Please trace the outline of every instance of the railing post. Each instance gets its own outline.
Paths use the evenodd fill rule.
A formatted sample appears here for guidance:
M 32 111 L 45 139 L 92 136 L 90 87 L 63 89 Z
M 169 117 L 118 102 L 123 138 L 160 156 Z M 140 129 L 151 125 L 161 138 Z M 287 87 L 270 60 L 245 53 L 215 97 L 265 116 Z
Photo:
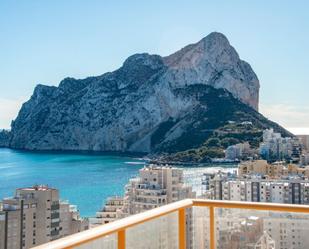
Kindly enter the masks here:
M 178 232 L 179 240 L 179 249 L 186 249 L 186 209 L 184 208 L 180 208 L 178 212 L 178 226 L 179 234 Z
M 210 226 L 210 249 L 214 249 L 216 248 L 216 244 L 215 241 L 216 243 L 215 227 L 215 222 L 214 207 L 212 206 L 210 206 L 209 209 Z
M 126 247 L 126 241 L 125 234 L 126 236 L 125 231 L 126 230 L 122 230 L 118 231 L 118 249 L 125 249 Z

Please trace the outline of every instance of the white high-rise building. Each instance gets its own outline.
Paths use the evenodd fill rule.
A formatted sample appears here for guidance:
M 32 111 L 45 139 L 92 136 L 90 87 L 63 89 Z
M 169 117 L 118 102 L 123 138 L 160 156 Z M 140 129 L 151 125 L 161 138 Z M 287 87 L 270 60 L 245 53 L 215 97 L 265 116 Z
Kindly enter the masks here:
M 125 188 L 125 194 L 123 198 L 109 198 L 102 210 L 98 212 L 96 217 L 91 225 L 95 226 L 99 224 L 103 224 L 125 217 L 155 208 L 169 203 L 188 198 L 194 198 L 196 194 L 192 191 L 192 187 L 184 185 L 183 170 L 176 168 L 165 166 L 162 167 L 158 166 L 150 165 L 139 170 L 139 174 L 137 178 L 130 179 Z M 159 219 L 148 226 L 137 228 L 136 233 L 136 237 L 131 237 L 127 242 L 129 247 L 134 246 L 142 248 L 144 241 L 139 239 L 141 237 L 148 241 L 152 241 L 150 249 L 165 248 L 178 248 L 177 241 L 178 235 L 176 230 L 171 228 L 177 223 L 178 217 L 176 213 L 172 213 Z M 192 245 L 191 216 L 191 209 L 187 213 L 187 244 Z
M 123 209 L 124 216 L 134 214 L 170 203 L 187 198 L 194 198 L 196 193 L 192 192 L 192 187 L 184 185 L 183 174 L 183 170 L 171 167 L 162 167 L 151 165 L 141 169 L 139 172 L 139 177 L 130 180 L 126 187 L 126 191 L 124 199 L 124 205 Z
M 103 208 L 96 214 L 96 218 L 91 219 L 92 226 L 108 223 L 117 219 L 125 217 L 158 207 L 169 203 L 188 198 L 194 198 L 196 193 L 192 191 L 192 186 L 188 186 L 184 183 L 183 174 L 183 170 L 181 169 L 165 166 L 164 167 L 151 165 L 140 169 L 138 177 L 130 179 L 128 184 L 125 187 L 125 193 L 124 197 L 113 197 L 109 198 Z
M 299 161 L 299 159 L 301 152 L 301 143 L 298 138 L 285 137 L 283 138 L 280 133 L 276 133 L 273 129 L 267 129 L 263 131 L 263 142 L 261 143 L 259 147 L 260 155 L 265 159 L 270 160 L 268 161 L 284 160 L 288 160 Z
M 116 220 L 118 219 L 118 216 L 121 216 L 121 211 L 123 207 L 123 197 L 115 196 L 113 197 L 109 197 L 106 202 L 104 206 L 101 210 L 96 213 L 96 217 L 91 219 L 90 220 L 91 225 L 94 226 L 105 224 Z M 117 213 L 119 212 L 120 214 Z

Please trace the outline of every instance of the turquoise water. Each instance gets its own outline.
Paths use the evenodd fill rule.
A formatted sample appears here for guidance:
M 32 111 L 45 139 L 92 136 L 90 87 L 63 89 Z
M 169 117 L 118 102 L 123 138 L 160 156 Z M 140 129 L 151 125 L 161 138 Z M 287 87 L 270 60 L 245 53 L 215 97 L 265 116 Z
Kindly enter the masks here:
M 144 165 L 131 163 L 129 162 L 142 163 L 139 159 L 131 157 L 103 154 L 86 154 L 64 153 L 37 153 L 18 151 L 7 149 L 0 149 L 0 198 L 13 196 L 16 188 L 31 186 L 35 184 L 47 184 L 52 187 L 59 189 L 61 199 L 68 200 L 72 204 L 77 205 L 82 216 L 94 216 L 96 211 L 100 209 L 103 203 L 108 196 L 124 194 L 124 186 L 130 178 L 137 175 L 139 169 Z

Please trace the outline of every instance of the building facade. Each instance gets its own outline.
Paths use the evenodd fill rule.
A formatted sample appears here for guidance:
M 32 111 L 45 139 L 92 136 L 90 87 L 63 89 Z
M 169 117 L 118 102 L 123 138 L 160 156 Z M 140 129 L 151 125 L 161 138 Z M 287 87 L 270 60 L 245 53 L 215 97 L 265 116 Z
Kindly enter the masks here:
M 135 214 L 157 207 L 180 200 L 188 198 L 194 198 L 196 194 L 192 191 L 192 187 L 184 184 L 183 174 L 183 170 L 171 167 L 160 167 L 151 165 L 140 170 L 138 178 L 131 179 L 125 188 L 126 190 L 124 198 L 124 205 L 122 210 L 124 216 Z
M 240 160 L 245 159 L 249 157 L 253 157 L 254 155 L 254 151 L 250 148 L 250 144 L 247 142 L 245 143 L 241 143 L 229 146 L 227 148 L 225 151 L 225 157 L 226 159 L 235 161 L 236 160 Z
M 270 164 L 265 160 L 257 160 L 253 161 L 246 161 L 239 164 L 237 176 L 240 178 L 249 178 L 253 175 L 259 175 L 265 178 L 278 179 L 289 176 L 309 177 L 309 167 L 301 167 L 295 164 L 285 164 L 282 162 L 277 162 Z
M 108 198 L 104 206 L 101 210 L 96 213 L 96 217 L 92 219 L 90 219 L 91 226 L 95 226 L 104 224 L 109 223 L 118 219 L 121 215 L 121 211 L 123 207 L 124 202 L 124 198 L 119 196 L 116 196 Z
M 59 199 L 59 193 L 57 189 L 50 188 L 46 186 L 33 186 L 35 187 L 17 189 L 14 197 L 2 199 L 2 209 L 0 213 L 0 225 L 1 229 L 0 236 L 0 249 L 27 249 L 65 236 L 74 233 L 74 231 L 81 231 L 88 228 L 88 224 L 86 220 L 82 220 L 77 216 L 73 218 L 73 212 L 64 212 L 61 208 L 64 204 L 61 203 Z M 72 222 L 79 228 L 73 230 Z
M 184 183 L 183 170 L 181 169 L 165 166 L 158 166 L 150 165 L 139 170 L 139 175 L 135 178 L 130 179 L 128 184 L 125 187 L 125 193 L 124 197 L 113 197 L 108 199 L 104 207 L 96 214 L 96 218 L 91 219 L 91 226 L 95 226 L 108 223 L 121 218 L 136 214 L 161 206 L 183 199 L 195 197 L 195 192 L 192 191 L 192 187 L 188 186 Z M 153 241 L 152 246 L 147 248 L 153 249 L 160 248 L 178 248 L 177 243 L 177 231 L 170 229 L 177 220 L 177 215 L 173 214 L 161 218 L 159 223 L 154 224 L 149 228 L 150 230 L 141 229 L 137 234 L 137 239 L 131 239 L 128 243 L 129 246 L 134 245 L 138 248 L 143 248 L 143 240 L 139 240 L 138 238 L 142 237 L 148 241 Z M 188 248 L 192 248 L 192 224 L 191 222 L 192 210 L 188 210 L 186 215 L 188 220 L 187 227 L 187 240 Z M 137 240 L 142 243 L 137 245 Z M 160 230 L 160 234 L 156 232 Z
M 296 137 L 290 138 L 292 137 L 282 137 L 280 133 L 276 133 L 273 129 L 267 129 L 263 131 L 263 141 L 259 147 L 260 154 L 263 159 L 270 161 L 285 160 L 289 161 L 291 160 L 297 162 L 299 161 L 300 156 L 302 152 L 302 146 L 300 140 Z

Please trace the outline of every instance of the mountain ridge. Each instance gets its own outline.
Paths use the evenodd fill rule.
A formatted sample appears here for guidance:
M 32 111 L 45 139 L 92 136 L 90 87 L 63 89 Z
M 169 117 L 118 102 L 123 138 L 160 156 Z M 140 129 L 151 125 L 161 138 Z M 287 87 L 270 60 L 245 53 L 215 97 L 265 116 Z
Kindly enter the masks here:
M 17 118 L 13 121 L 8 146 L 12 148 L 34 150 L 74 150 L 97 151 L 121 151 L 151 153 L 173 152 L 198 147 L 211 135 L 204 131 L 210 120 L 216 120 L 214 130 L 220 129 L 228 121 L 223 117 L 217 118 L 215 109 L 220 108 L 231 112 L 230 118 L 237 117 L 237 108 L 246 109 L 247 114 L 243 114 L 250 120 L 250 115 L 255 117 L 257 127 L 266 128 L 273 126 L 287 135 L 291 134 L 268 120 L 258 113 L 259 81 L 249 64 L 240 59 L 236 51 L 229 43 L 226 37 L 219 33 L 212 33 L 196 43 L 189 45 L 173 54 L 165 57 L 145 53 L 137 54 L 128 57 L 119 69 L 98 76 L 82 79 L 66 78 L 60 82 L 58 87 L 51 86 L 37 85 L 29 101 L 23 104 Z M 201 138 L 197 144 L 183 142 L 183 137 L 191 137 L 192 133 Z M 193 113 L 199 113 L 203 120 Z M 197 127 L 194 131 L 190 127 Z M 261 123 L 267 124 L 262 127 Z

